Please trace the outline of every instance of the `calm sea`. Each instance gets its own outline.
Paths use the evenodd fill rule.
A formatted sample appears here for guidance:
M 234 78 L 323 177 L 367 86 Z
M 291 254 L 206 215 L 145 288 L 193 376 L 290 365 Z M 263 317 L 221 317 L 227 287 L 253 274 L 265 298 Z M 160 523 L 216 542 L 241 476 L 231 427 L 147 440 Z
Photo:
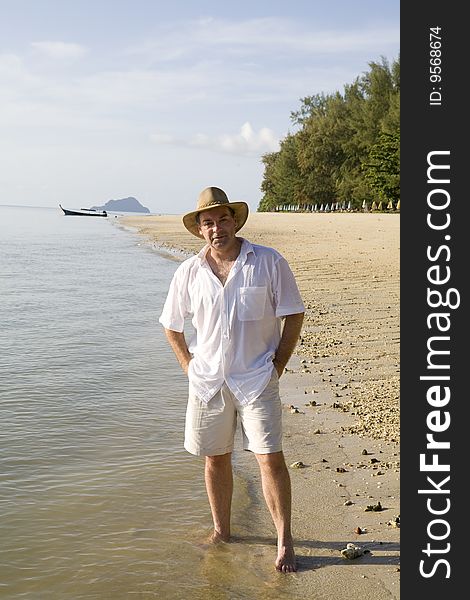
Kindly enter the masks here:
M 272 572 L 274 547 L 266 548 L 266 540 L 257 540 L 249 476 L 237 477 L 234 504 L 235 528 L 246 540 L 220 549 L 209 549 L 201 542 L 212 528 L 204 486 L 202 461 L 187 454 L 182 447 L 187 382 L 167 344 L 158 319 L 172 274 L 179 264 L 159 254 L 135 234 L 116 225 L 118 219 L 66 217 L 57 209 L 0 206 L 0 598 L 58 600 L 146 598 L 177 599 L 284 598 L 284 576 Z M 238 472 L 245 471 L 243 456 L 238 459 Z

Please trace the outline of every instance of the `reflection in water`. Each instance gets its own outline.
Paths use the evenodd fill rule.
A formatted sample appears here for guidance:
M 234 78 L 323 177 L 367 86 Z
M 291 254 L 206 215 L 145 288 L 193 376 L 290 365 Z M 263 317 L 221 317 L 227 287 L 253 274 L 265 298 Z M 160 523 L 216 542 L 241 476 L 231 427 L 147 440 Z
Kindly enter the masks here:
M 187 385 L 157 322 L 169 281 L 178 263 L 164 259 L 141 244 L 136 236 L 114 227 L 106 220 L 64 217 L 56 210 L 0 207 L 1 286 L 0 387 L 0 595 L 6 598 L 78 600 L 139 598 L 182 599 L 282 598 L 282 586 L 292 586 L 273 567 L 276 546 L 242 540 L 257 533 L 246 480 L 237 476 L 233 509 L 234 528 L 241 541 L 223 547 L 205 548 L 202 542 L 211 530 L 210 513 L 204 487 L 202 462 L 181 449 Z

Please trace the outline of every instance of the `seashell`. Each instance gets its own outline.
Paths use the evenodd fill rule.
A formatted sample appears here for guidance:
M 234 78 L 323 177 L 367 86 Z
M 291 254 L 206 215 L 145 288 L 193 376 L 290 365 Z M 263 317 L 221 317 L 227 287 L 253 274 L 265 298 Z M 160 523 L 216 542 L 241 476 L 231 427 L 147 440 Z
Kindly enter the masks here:
M 300 469 L 305 467 L 305 464 L 301 461 L 297 461 L 293 463 L 289 466 L 292 468 Z
M 388 525 L 393 527 L 396 528 L 400 528 L 400 516 L 397 516 L 387 522 Z
M 363 548 L 352 543 L 348 543 L 345 549 L 341 550 L 341 554 L 344 558 L 349 559 L 354 559 L 359 557 L 370 551 Z
M 364 528 L 358 527 L 356 527 L 354 531 L 354 532 L 359 535 L 364 534 L 368 531 Z

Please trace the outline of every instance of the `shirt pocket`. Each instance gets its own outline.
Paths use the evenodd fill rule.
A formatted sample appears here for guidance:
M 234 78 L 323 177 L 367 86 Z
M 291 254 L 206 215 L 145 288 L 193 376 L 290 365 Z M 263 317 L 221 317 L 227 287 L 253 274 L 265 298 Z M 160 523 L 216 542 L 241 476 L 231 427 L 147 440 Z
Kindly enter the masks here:
M 238 289 L 238 294 L 237 313 L 240 321 L 253 321 L 260 320 L 264 317 L 267 291 L 267 286 L 262 286 L 260 287 L 242 287 Z

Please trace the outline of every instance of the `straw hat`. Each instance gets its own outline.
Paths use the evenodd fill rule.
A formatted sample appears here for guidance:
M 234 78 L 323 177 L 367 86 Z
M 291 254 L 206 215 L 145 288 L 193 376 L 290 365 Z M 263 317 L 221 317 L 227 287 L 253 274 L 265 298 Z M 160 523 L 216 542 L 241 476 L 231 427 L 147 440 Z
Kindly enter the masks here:
M 196 210 L 189 213 L 183 216 L 183 223 L 188 231 L 199 238 L 204 239 L 199 232 L 199 226 L 196 220 L 197 215 L 203 211 L 222 206 L 227 206 L 233 210 L 236 221 L 236 231 L 239 231 L 245 223 L 248 217 L 249 208 L 245 202 L 230 202 L 226 194 L 222 189 L 215 187 L 206 187 L 199 195 Z

